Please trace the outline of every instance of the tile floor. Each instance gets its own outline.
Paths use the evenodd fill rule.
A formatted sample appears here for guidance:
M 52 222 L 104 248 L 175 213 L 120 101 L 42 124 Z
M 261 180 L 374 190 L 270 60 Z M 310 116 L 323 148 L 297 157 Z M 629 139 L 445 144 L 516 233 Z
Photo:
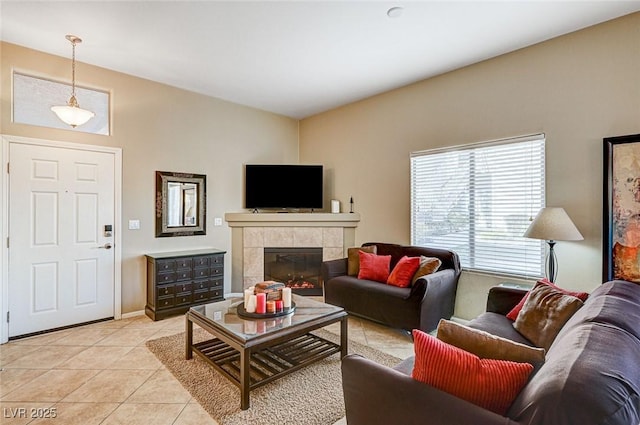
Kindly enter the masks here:
M 0 424 L 42 424 L 73 425 L 112 424 L 141 425 L 153 424 L 164 425 L 217 424 L 145 346 L 145 341 L 184 331 L 184 317 L 179 316 L 155 322 L 143 315 L 131 318 L 98 323 L 10 342 L 0 346 Z M 349 318 L 349 338 L 401 358 L 413 355 L 413 346 L 408 334 L 357 318 Z M 327 330 L 339 333 L 339 325 L 327 326 Z M 55 418 L 37 418 L 55 413 Z

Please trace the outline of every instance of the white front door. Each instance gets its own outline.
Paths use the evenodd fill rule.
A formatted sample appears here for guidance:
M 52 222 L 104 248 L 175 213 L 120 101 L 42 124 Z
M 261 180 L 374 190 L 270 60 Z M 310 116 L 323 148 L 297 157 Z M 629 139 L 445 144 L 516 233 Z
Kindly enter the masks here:
M 8 285 L 9 337 L 27 334 L 114 316 L 114 239 L 105 226 L 115 226 L 115 181 L 116 159 L 113 153 L 70 148 L 18 143 L 9 143 L 9 250 Z

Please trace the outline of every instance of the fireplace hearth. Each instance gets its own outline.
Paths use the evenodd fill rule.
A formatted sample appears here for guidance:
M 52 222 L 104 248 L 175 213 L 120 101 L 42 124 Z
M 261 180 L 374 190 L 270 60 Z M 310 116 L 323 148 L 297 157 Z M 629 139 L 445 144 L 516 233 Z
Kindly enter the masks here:
M 291 288 L 293 293 L 300 295 L 313 296 L 319 296 L 323 295 L 322 281 L 320 272 L 323 255 L 323 248 L 297 248 L 264 247 L 264 277 L 266 281 L 271 280 L 284 283 L 286 286 Z

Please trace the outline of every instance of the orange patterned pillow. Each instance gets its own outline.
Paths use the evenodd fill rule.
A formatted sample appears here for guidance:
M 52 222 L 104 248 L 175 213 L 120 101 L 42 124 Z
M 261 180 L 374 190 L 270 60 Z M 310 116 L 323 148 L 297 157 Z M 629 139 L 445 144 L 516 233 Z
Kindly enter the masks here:
M 440 259 L 436 257 L 432 257 L 420 256 L 420 265 L 418 269 L 413 276 L 411 284 L 413 285 L 420 278 L 427 275 L 434 273 L 438 270 L 442 263 Z
M 387 279 L 387 284 L 404 288 L 409 287 L 413 276 L 420 266 L 420 257 L 413 257 L 403 256 L 398 262 Z
M 383 283 L 386 283 L 390 270 L 391 255 L 379 255 L 358 251 L 360 265 L 358 275 L 358 279 L 362 279 L 375 281 Z
M 526 383 L 534 367 L 528 363 L 518 363 L 504 360 L 482 359 L 475 355 L 441 341 L 417 329 L 413 333 L 414 340 L 415 360 L 412 378 L 501 415 L 505 415 L 508 409 Z

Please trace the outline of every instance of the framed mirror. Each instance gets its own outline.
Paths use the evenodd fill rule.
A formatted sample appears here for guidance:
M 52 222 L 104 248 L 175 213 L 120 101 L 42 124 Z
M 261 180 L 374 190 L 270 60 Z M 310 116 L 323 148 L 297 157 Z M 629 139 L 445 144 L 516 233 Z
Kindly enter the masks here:
M 201 235 L 206 234 L 206 175 L 185 173 L 156 171 L 156 237 L 184 236 Z

